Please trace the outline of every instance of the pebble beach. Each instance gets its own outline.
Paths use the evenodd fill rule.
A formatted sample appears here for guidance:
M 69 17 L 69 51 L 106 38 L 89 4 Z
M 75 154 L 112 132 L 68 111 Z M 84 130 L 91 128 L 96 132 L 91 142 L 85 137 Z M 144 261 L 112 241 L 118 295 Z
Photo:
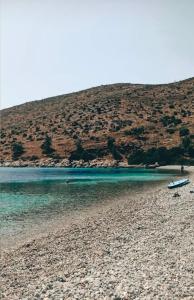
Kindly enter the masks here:
M 175 190 L 169 190 L 165 182 L 134 195 L 134 201 L 129 201 L 127 197 L 100 210 L 68 226 L 48 230 L 47 234 L 27 240 L 13 249 L 1 249 L 0 284 L 1 288 L 0 299 L 38 299 L 51 299 L 55 300 L 86 299 L 126 300 L 135 299 L 170 299 L 194 299 L 194 194 L 189 192 L 194 188 L 194 167 L 186 168 L 191 183 Z M 179 193 L 180 197 L 173 197 L 175 191 Z

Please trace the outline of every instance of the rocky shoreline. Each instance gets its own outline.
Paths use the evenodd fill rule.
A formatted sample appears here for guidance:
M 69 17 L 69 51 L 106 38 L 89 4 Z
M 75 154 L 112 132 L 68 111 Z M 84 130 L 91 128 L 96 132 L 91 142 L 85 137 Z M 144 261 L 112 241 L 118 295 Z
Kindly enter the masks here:
M 96 159 L 89 161 L 79 160 L 75 160 L 71 161 L 68 159 L 57 160 L 59 159 L 46 158 L 48 159 L 43 159 L 31 161 L 27 160 L 6 161 L 0 162 L 0 167 L 67 167 L 65 168 L 71 167 L 75 168 L 84 167 L 88 168 L 97 167 L 141 167 L 144 165 L 137 165 L 139 166 L 132 165 L 128 165 L 128 163 L 127 162 L 119 161 L 108 159 Z
M 68 228 L 62 228 L 49 231 L 46 236 L 35 238 L 25 243 L 16 249 L 2 252 L 1 259 L 1 291 L 0 298 L 8 300 L 21 299 L 67 300 L 80 299 L 91 300 L 95 299 L 114 300 L 126 300 L 130 299 L 143 300 L 152 299 L 173 300 L 185 299 L 190 300 L 194 299 L 194 284 L 193 280 L 194 268 L 194 245 L 193 241 L 194 223 L 194 195 L 189 191 L 193 188 L 194 178 L 194 168 L 190 167 L 189 177 L 192 183 L 179 189 L 179 197 L 173 197 L 175 191 L 167 189 L 164 183 L 146 191 L 140 191 L 138 195 L 133 195 L 115 203 L 107 209 L 103 209 L 94 215 L 86 218 L 80 222 L 73 224 Z

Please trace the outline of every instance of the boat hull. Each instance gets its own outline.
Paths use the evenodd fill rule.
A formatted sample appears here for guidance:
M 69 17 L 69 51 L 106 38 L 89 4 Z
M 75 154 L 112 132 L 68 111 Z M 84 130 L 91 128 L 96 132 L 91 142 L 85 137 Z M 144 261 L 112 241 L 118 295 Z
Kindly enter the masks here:
M 181 180 L 174 182 L 170 183 L 168 186 L 169 189 L 171 189 L 184 186 L 185 185 L 189 184 L 190 180 L 189 182 L 189 179 L 183 179 L 185 180 Z

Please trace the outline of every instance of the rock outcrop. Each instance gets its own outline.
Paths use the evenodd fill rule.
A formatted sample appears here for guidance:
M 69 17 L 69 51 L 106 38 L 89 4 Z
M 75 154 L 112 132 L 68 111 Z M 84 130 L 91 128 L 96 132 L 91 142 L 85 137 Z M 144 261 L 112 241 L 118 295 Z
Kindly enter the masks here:
M 58 160 L 50 158 L 46 159 L 42 159 L 33 161 L 25 161 L 21 160 L 13 161 L 8 161 L 0 162 L 0 167 L 62 167 L 69 168 L 67 167 L 79 168 L 83 168 L 102 167 L 128 167 L 128 166 L 127 162 L 117 162 L 116 160 L 100 159 L 96 159 L 89 161 L 79 160 L 75 160 L 71 161 L 67 159 L 59 160 Z

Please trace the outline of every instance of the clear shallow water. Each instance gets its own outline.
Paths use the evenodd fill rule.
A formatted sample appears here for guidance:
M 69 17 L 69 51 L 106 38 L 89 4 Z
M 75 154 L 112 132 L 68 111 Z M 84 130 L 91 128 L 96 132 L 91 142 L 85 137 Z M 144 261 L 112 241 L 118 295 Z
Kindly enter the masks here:
M 166 170 L 125 169 L 111 168 L 103 168 L 99 169 L 95 168 L 90 169 L 82 168 L 78 169 L 68 168 L 0 168 L 0 188 L 1 192 L 0 203 L 0 232 L 1 236 L 13 235 L 20 232 L 24 231 L 26 227 L 41 224 L 60 215 L 66 216 L 73 211 L 78 211 L 85 207 L 89 207 L 93 204 L 102 202 L 109 199 L 117 199 L 123 194 L 131 193 L 135 190 L 143 188 L 146 184 L 169 179 L 177 174 L 175 172 Z

